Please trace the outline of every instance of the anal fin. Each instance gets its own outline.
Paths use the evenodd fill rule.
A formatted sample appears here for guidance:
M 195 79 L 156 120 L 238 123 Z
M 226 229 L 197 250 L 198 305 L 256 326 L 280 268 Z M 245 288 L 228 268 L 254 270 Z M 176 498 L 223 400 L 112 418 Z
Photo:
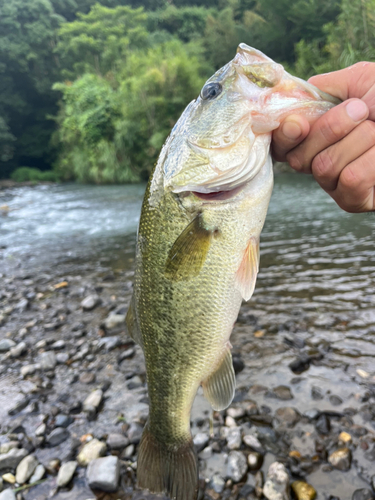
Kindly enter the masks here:
M 235 392 L 235 376 L 229 344 L 225 349 L 223 356 L 217 368 L 207 379 L 203 381 L 202 385 L 205 396 L 210 403 L 213 409 L 218 411 L 227 408 L 233 399 Z
M 252 237 L 250 240 L 246 249 L 241 263 L 236 275 L 236 284 L 244 300 L 248 301 L 251 297 L 254 291 L 256 281 L 259 268 L 259 239 Z
M 142 341 L 140 329 L 138 323 L 136 316 L 135 309 L 135 298 L 133 293 L 133 295 L 126 315 L 125 321 L 128 332 L 131 337 L 138 345 L 142 346 Z

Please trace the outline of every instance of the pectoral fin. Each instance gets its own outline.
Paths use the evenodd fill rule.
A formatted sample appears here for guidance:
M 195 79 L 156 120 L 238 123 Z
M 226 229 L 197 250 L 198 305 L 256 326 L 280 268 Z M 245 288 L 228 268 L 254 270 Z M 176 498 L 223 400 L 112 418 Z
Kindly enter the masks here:
M 142 341 L 140 329 L 138 323 L 135 312 L 135 298 L 133 294 L 126 316 L 125 321 L 128 332 L 131 337 L 138 345 L 142 346 Z
M 236 274 L 236 284 L 244 300 L 248 301 L 251 297 L 253 293 L 259 268 L 259 240 L 256 238 L 251 238 L 246 249 L 240 266 Z
M 202 215 L 198 214 L 194 219 L 181 234 L 174 243 L 169 252 L 165 268 L 165 276 L 170 279 L 176 281 L 183 280 L 187 280 L 198 275 L 204 263 L 211 244 L 212 231 L 206 229 L 203 225 Z
M 214 410 L 222 410 L 228 407 L 233 399 L 235 391 L 235 375 L 233 367 L 232 358 L 229 346 L 225 350 L 223 357 L 218 367 L 202 384 L 204 395 L 210 403 Z

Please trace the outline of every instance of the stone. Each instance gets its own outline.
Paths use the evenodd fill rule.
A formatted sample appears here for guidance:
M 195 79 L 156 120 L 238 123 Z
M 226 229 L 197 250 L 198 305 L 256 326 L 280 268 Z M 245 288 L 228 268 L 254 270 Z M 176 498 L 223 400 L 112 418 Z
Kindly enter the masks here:
M 217 493 L 221 493 L 224 491 L 225 483 L 224 479 L 220 477 L 220 475 L 216 473 L 212 476 L 212 478 L 209 484 L 209 488 L 214 490 Z
M 213 451 L 212 447 L 210 446 L 208 446 L 202 450 L 199 454 L 199 458 L 203 460 L 207 460 L 212 457 Z
M 74 422 L 74 418 L 70 416 L 68 416 L 64 414 L 58 414 L 55 419 L 55 426 L 58 427 L 66 428 L 71 424 Z
M 263 495 L 269 500 L 289 500 L 289 477 L 285 467 L 281 462 L 275 462 L 270 465 L 267 475 L 265 483 L 263 489 Z
M 102 401 L 103 397 L 103 391 L 99 389 L 97 389 L 89 394 L 85 400 L 83 404 L 83 410 L 88 413 L 93 412 L 97 412 L 98 409 Z
M 107 492 L 113 492 L 117 490 L 120 472 L 120 463 L 118 457 L 114 456 L 106 456 L 108 457 L 99 458 L 90 462 L 89 466 L 88 466 L 86 475 L 89 487 L 93 489 L 98 489 Z
M 53 475 L 55 475 L 59 469 L 61 463 L 60 459 L 56 458 L 54 458 L 50 460 L 46 466 L 46 468 L 47 472 Z
M 243 417 L 245 414 L 245 409 L 241 407 L 235 408 L 231 407 L 226 410 L 226 414 L 231 417 L 235 419 L 237 419 Z
M 59 364 L 66 364 L 69 359 L 69 355 L 70 354 L 61 352 L 56 354 L 56 362 Z
M 96 378 L 95 373 L 91 372 L 82 372 L 79 377 L 79 381 L 84 384 L 90 384 L 95 382 Z
M 108 435 L 107 440 L 107 445 L 108 445 L 110 449 L 117 450 L 121 450 L 125 448 L 129 443 L 129 439 L 125 436 L 121 434 L 117 434 L 113 433 Z
M 351 451 L 346 447 L 337 450 L 333 452 L 329 455 L 328 460 L 331 465 L 337 469 L 344 471 L 348 471 L 350 469 L 351 465 Z
M 17 483 L 21 484 L 21 485 L 27 482 L 34 472 L 38 464 L 38 461 L 35 456 L 31 455 L 24 457 L 18 465 L 16 471 L 16 479 Z
M 20 372 L 24 379 L 25 378 L 29 375 L 33 374 L 34 373 L 39 369 L 40 369 L 40 365 L 39 363 L 37 364 L 31 364 L 23 366 L 20 371 Z
M 346 444 L 351 443 L 352 439 L 351 435 L 349 433 L 342 431 L 344 432 L 341 432 L 338 439 L 343 443 Z
M 294 481 L 291 485 L 291 487 L 297 498 L 297 500 L 314 500 L 317 494 L 314 488 L 309 484 L 305 482 L 301 481 Z
M 16 345 L 16 344 L 13 340 L 5 338 L 0 340 L 0 353 L 6 352 L 15 347 Z
M 118 358 L 118 362 L 119 364 L 126 359 L 132 358 L 135 354 L 135 350 L 134 348 L 130 348 L 128 349 L 127 349 L 120 354 Z
M 0 500 L 16 500 L 16 497 L 14 491 L 10 489 L 7 489 L 0 493 Z
M 99 297 L 96 295 L 89 295 L 82 300 L 81 305 L 82 309 L 85 311 L 90 311 L 92 310 L 99 305 L 101 301 Z
M 38 464 L 34 472 L 29 481 L 30 484 L 32 484 L 36 482 L 41 480 L 44 476 L 46 471 L 44 466 L 42 464 Z
M 35 431 L 35 436 L 39 437 L 44 435 L 46 431 L 46 425 L 47 424 L 43 423 L 39 425 Z
M 3 489 L 3 480 L 4 479 L 0 478 L 0 493 Z
M 104 321 L 104 326 L 106 330 L 112 330 L 119 327 L 125 327 L 125 320 L 126 316 L 121 314 L 111 313 L 110 313 Z
M 3 481 L 8 482 L 10 484 L 15 484 L 16 480 L 15 475 L 11 473 L 7 473 L 2 476 Z
M 10 349 L 10 353 L 11 357 L 17 358 L 21 356 L 27 349 L 27 346 L 25 342 L 20 342 L 20 343 Z
M 307 410 L 303 415 L 303 416 L 308 418 L 310 421 L 318 418 L 320 414 L 320 412 L 319 410 L 314 408 L 314 409 Z
M 21 460 L 28 455 L 28 451 L 25 449 L 12 448 L 8 453 L 0 455 L 0 471 L 5 469 L 10 470 L 16 469 Z
M 133 456 L 135 449 L 134 445 L 132 444 L 130 444 L 130 445 L 126 447 L 122 453 L 122 457 L 125 458 L 131 458 Z
M 263 449 L 262 445 L 258 439 L 255 436 L 251 435 L 244 435 L 243 437 L 243 441 L 245 445 L 253 449 L 254 450 L 259 451 Z
M 17 441 L 11 441 L 0 445 L 0 454 L 4 454 L 9 452 L 10 450 L 14 448 L 18 448 L 19 444 L 19 442 Z
M 70 435 L 69 431 L 62 427 L 56 427 L 47 437 L 47 441 L 52 447 L 60 444 L 64 441 L 68 439 Z
M 248 456 L 248 465 L 250 470 L 252 471 L 260 469 L 263 463 L 263 457 L 260 453 L 256 452 L 250 452 Z
M 69 461 L 61 465 L 58 473 L 57 480 L 57 486 L 60 487 L 64 487 L 69 484 L 69 483 L 72 479 L 78 465 L 77 461 Z
M 363 489 L 358 489 L 353 493 L 352 500 L 374 500 L 374 494 L 369 489 L 365 488 Z
M 228 456 L 227 466 L 226 473 L 227 478 L 231 479 L 233 482 L 238 483 L 244 477 L 247 472 L 248 467 L 246 457 L 242 452 L 238 451 L 231 451 Z
M 51 345 L 51 348 L 55 350 L 59 350 L 65 348 L 66 343 L 65 342 L 63 339 L 59 339 L 61 340 L 58 340 Z
M 207 445 L 209 441 L 209 435 L 204 433 L 198 433 L 194 436 L 193 441 L 197 451 L 198 452 L 202 451 Z
M 28 395 L 21 400 L 17 402 L 15 406 L 8 410 L 8 415 L 13 416 L 20 412 L 27 407 L 30 402 L 30 398 Z
M 335 395 L 330 395 L 329 398 L 330 403 L 334 406 L 338 406 L 342 404 L 343 402 L 343 401 L 339 396 Z
M 327 415 L 323 413 L 318 418 L 315 424 L 315 427 L 317 431 L 321 434 L 326 435 L 330 433 L 331 428 L 330 421 Z
M 229 429 L 227 437 L 227 445 L 230 450 L 237 450 L 240 448 L 242 439 L 241 433 L 241 429 L 238 427 L 234 427 Z
M 47 351 L 40 354 L 39 359 L 40 365 L 42 369 L 47 371 L 50 370 L 54 370 L 55 367 L 57 362 L 55 353 L 52 351 Z
M 228 415 L 225 420 L 225 426 L 230 427 L 230 428 L 237 427 L 237 424 L 234 418 Z
M 311 389 L 311 395 L 313 400 L 321 400 L 325 397 L 324 396 L 320 387 L 314 386 Z
M 276 420 L 287 425 L 288 427 L 292 427 L 300 420 L 300 416 L 297 410 L 291 407 L 281 407 L 283 408 L 278 408 L 275 413 L 275 416 Z
M 293 395 L 289 387 L 287 386 L 281 385 L 273 389 L 273 393 L 276 397 L 277 399 L 284 400 L 288 400 L 293 399 Z
M 108 337 L 104 337 L 98 341 L 98 347 L 107 351 L 110 351 L 121 345 L 121 341 L 119 336 L 110 336 Z
M 106 448 L 106 444 L 102 442 L 95 438 L 90 441 L 84 445 L 77 457 L 77 460 L 80 465 L 84 466 L 88 465 L 91 461 L 96 459 L 100 457 L 105 454 Z

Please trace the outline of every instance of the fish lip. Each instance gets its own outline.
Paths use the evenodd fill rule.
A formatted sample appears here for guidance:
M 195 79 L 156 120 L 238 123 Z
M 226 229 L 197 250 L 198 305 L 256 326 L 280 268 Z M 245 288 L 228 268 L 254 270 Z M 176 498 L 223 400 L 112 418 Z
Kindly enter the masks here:
M 246 184 L 246 182 L 230 190 L 214 191 L 207 193 L 203 193 L 196 191 L 189 191 L 188 193 L 193 195 L 197 198 L 201 200 L 206 203 L 222 202 L 226 202 L 231 200 L 234 198 L 242 191 Z

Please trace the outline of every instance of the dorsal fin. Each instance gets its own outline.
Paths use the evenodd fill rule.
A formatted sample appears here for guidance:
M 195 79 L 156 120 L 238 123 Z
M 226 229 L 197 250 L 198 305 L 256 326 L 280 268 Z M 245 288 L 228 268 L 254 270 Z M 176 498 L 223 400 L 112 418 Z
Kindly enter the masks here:
M 228 343 L 218 366 L 214 372 L 205 380 L 203 381 L 202 385 L 205 396 L 210 403 L 214 410 L 222 410 L 228 407 L 233 399 L 235 391 L 235 376 L 229 344 Z
M 241 263 L 236 275 L 236 284 L 244 300 L 248 301 L 251 297 L 253 293 L 259 268 L 259 239 L 252 237 L 250 240 L 246 249 Z

